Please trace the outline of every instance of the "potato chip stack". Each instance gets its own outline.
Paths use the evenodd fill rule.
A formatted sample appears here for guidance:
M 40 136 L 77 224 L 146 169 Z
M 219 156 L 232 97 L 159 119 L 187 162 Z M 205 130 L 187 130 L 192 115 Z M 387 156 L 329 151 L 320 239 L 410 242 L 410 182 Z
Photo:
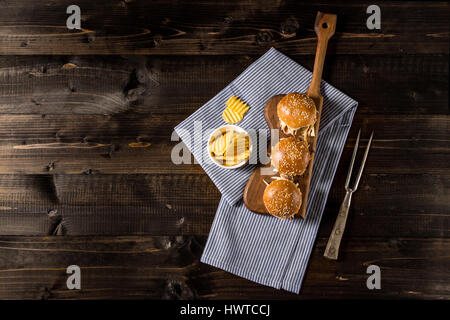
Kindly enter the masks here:
M 245 133 L 240 133 L 233 131 L 226 131 L 216 135 L 210 143 L 210 151 L 213 157 L 224 165 L 227 166 L 232 166 L 237 164 L 248 159 L 250 151 L 250 141 L 249 136 Z
M 226 103 L 227 108 L 223 111 L 222 117 L 224 121 L 230 124 L 235 124 L 243 120 L 243 118 L 245 114 L 249 109 L 248 105 L 244 103 L 241 99 L 233 95 L 234 96 L 230 97 Z

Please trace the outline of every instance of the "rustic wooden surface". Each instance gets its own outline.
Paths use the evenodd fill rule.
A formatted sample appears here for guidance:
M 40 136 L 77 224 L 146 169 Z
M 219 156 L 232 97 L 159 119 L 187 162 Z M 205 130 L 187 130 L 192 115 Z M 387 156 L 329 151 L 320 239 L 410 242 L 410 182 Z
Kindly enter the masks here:
M 365 28 L 367 1 L 311 3 L 264 1 L 189 2 L 149 1 L 80 1 L 83 33 L 65 29 L 67 0 L 40 1 L 22 0 L 3 2 L 0 12 L 0 181 L 0 299 L 164 298 L 241 299 L 382 298 L 450 299 L 449 219 L 450 215 L 450 171 L 448 82 L 449 72 L 449 4 L 445 2 L 380 2 L 383 29 L 374 32 Z M 338 27 L 328 49 L 323 78 L 360 102 L 329 197 L 300 296 L 264 287 L 198 262 L 221 195 L 198 165 L 174 165 L 170 160 L 172 128 L 223 88 L 272 45 L 311 70 L 316 42 L 312 27 L 317 10 L 338 14 Z M 343 184 L 358 128 L 367 134 L 375 129 L 375 139 L 358 192 L 354 195 L 348 224 L 337 263 L 321 257 L 344 193 Z M 81 292 L 66 290 L 66 266 L 79 264 L 83 271 Z M 382 290 L 366 290 L 367 265 L 378 264 L 382 271 Z

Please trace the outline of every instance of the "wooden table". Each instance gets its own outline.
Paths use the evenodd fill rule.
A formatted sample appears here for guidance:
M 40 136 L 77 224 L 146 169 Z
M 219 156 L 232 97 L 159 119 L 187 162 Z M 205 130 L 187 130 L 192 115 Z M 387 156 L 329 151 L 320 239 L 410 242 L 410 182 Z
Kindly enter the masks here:
M 68 31 L 66 9 L 73 1 L 59 0 L 43 1 L 19 0 L 3 4 L 0 13 L 0 182 L 0 299 L 165 298 L 238 299 L 383 298 L 450 299 L 449 219 L 450 215 L 449 83 L 449 4 L 445 2 L 381 2 L 381 30 L 367 30 L 366 23 L 368 2 L 348 2 L 246 1 L 200 2 L 79 0 L 83 30 Z M 328 49 L 323 78 L 360 102 L 329 197 L 300 296 L 262 286 L 199 262 L 220 196 L 218 191 L 199 165 L 174 165 L 170 159 L 173 127 L 206 102 L 272 46 L 311 70 L 316 42 L 312 28 L 317 10 L 338 14 L 338 27 Z M 358 192 L 354 195 L 339 262 L 325 260 L 322 255 L 344 193 L 343 184 L 358 128 L 363 131 L 362 149 L 370 132 L 375 129 L 375 139 Z M 66 267 L 74 263 L 82 267 L 82 290 L 66 290 Z M 372 263 L 381 267 L 381 290 L 366 289 L 366 267 Z

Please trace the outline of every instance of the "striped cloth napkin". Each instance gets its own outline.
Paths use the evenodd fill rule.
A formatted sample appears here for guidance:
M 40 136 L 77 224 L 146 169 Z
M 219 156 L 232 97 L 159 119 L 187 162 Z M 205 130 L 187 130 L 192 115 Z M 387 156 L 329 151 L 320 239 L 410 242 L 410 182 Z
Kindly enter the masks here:
M 207 140 L 209 135 L 204 133 L 225 124 L 221 117 L 227 99 L 234 94 L 249 104 L 250 109 L 239 126 L 247 130 L 253 129 L 266 131 L 268 140 L 271 135 L 264 118 L 264 111 L 265 102 L 274 95 L 292 92 L 307 92 L 311 79 L 312 73 L 275 49 L 271 48 L 219 93 L 175 128 L 176 132 L 186 145 L 220 191 L 222 195 L 201 261 L 261 284 L 293 292 L 299 293 L 329 191 L 357 106 L 357 102 L 322 80 L 321 89 L 324 100 L 306 217 L 304 220 L 295 218 L 293 222 L 281 220 L 268 215 L 261 215 L 250 212 L 242 202 L 242 194 L 248 180 L 255 167 L 251 165 L 232 170 L 220 168 L 212 163 L 207 152 Z M 261 144 L 264 149 L 267 145 Z

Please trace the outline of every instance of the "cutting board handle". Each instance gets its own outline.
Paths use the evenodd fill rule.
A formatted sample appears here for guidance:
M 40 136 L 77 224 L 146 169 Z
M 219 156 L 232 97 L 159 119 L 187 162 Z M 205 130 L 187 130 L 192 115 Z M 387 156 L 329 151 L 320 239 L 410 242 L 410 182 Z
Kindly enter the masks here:
M 319 11 L 316 17 L 315 24 L 314 28 L 318 38 L 318 42 L 317 46 L 313 72 L 312 79 L 310 86 L 307 92 L 308 95 L 313 98 L 320 98 L 320 83 L 321 83 L 323 67 L 327 49 L 328 41 L 334 34 L 335 32 L 337 16 L 332 14 L 323 13 Z

